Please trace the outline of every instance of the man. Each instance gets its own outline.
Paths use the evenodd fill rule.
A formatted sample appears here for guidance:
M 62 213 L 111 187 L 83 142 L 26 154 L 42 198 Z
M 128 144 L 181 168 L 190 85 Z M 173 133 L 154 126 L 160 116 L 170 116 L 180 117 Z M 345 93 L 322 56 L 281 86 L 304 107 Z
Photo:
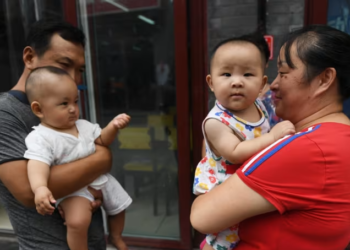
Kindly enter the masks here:
M 63 219 L 57 211 L 51 216 L 43 216 L 37 213 L 34 203 L 34 197 L 29 184 L 27 173 L 27 161 L 23 157 L 26 148 L 25 143 L 26 136 L 39 121 L 32 112 L 25 94 L 25 82 L 30 72 L 36 68 L 49 65 L 61 68 L 67 71 L 72 78 L 79 84 L 85 64 L 84 51 L 85 37 L 81 30 L 67 23 L 59 21 L 50 21 L 40 20 L 33 25 L 28 35 L 26 46 L 23 51 L 24 71 L 14 88 L 9 92 L 0 94 L 0 199 L 7 211 L 19 242 L 20 249 L 27 250 L 69 250 L 66 239 L 66 230 Z M 111 164 L 111 155 L 108 149 L 96 145 L 96 152 L 91 156 L 71 163 L 53 167 L 51 171 L 48 186 L 56 199 L 65 196 L 86 186 L 99 176 L 109 171 Z M 93 216 L 89 231 L 89 250 L 101 250 L 106 248 L 101 210 L 99 209 Z M 98 208 L 101 204 L 100 199 L 92 203 L 92 208 Z M 100 197 L 99 193 L 91 190 L 95 198 Z

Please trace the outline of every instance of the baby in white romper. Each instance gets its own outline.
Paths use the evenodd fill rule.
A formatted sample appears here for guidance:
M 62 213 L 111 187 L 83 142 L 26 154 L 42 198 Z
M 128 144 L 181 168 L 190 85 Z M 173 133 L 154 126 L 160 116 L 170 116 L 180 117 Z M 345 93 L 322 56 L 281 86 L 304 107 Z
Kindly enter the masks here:
M 95 200 L 86 187 L 56 201 L 47 186 L 50 167 L 67 163 L 89 156 L 95 152 L 95 143 L 106 146 L 112 143 L 118 131 L 128 125 L 130 118 L 127 114 L 117 115 L 104 129 L 85 120 L 79 120 L 78 95 L 77 87 L 73 79 L 62 69 L 49 66 L 34 70 L 29 76 L 26 83 L 26 92 L 33 112 L 40 118 L 41 122 L 26 138 L 27 150 L 24 157 L 28 159 L 28 175 L 31 187 L 34 194 L 37 211 L 41 214 L 51 214 L 55 209 L 52 204 L 61 206 L 64 212 L 67 226 L 67 241 L 71 250 L 88 250 L 87 232 L 91 219 L 91 202 Z M 115 179 L 109 174 L 101 176 L 89 185 L 93 188 L 102 191 L 103 197 L 103 206 L 108 216 L 108 222 L 112 238 L 118 238 L 118 242 L 114 242 L 118 249 L 127 250 L 127 247 L 121 238 L 122 225 L 116 225 L 123 221 L 119 217 L 124 215 L 124 211 L 132 202 L 130 197 Z
M 265 108 L 261 101 L 257 100 L 260 93 L 267 82 L 267 78 L 264 74 L 265 66 L 270 55 L 264 38 L 254 34 L 226 40 L 218 44 L 211 59 L 210 75 L 206 77 L 208 85 L 215 95 L 216 99 L 215 105 L 204 121 L 202 126 L 206 147 L 206 155 L 197 166 L 193 188 L 194 194 L 199 195 L 207 193 L 232 175 L 242 163 L 261 150 L 277 140 L 294 131 L 294 127 L 290 122 L 286 121 L 277 124 L 271 131 Z M 206 240 L 200 246 L 205 250 L 231 250 L 239 243 L 238 230 L 238 224 L 231 227 L 221 232 L 207 235 Z M 219 210 L 221 204 L 216 204 Z M 234 197 L 227 197 L 227 199 L 234 199 Z

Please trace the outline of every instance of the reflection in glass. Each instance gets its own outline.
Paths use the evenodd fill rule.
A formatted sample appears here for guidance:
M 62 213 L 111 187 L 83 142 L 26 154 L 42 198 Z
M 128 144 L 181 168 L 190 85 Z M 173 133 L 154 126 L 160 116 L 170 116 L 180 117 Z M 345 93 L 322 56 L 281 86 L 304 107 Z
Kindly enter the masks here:
M 79 7 L 80 10 L 85 9 L 86 13 L 80 13 L 81 23 L 88 23 L 94 78 L 94 85 L 97 121 L 101 126 L 105 126 L 114 116 L 120 113 L 128 113 L 132 118 L 129 127 L 121 131 L 117 139 L 111 148 L 113 153 L 113 164 L 112 173 L 121 183 L 133 199 L 133 203 L 126 213 L 126 222 L 124 234 L 131 236 L 144 236 L 158 238 L 180 239 L 178 201 L 178 190 L 177 141 L 174 63 L 174 30 L 172 1 L 145 0 L 141 1 L 133 0 L 99 0 L 91 1 L 79 0 L 80 5 L 85 4 L 85 8 Z

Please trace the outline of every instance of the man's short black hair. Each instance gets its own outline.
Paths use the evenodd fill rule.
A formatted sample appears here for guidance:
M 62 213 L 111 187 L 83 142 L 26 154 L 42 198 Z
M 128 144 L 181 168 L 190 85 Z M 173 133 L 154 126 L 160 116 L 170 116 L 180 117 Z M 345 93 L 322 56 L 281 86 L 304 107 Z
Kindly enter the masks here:
M 228 43 L 243 42 L 251 43 L 252 44 L 256 46 L 260 52 L 262 57 L 262 61 L 266 63 L 263 65 L 266 65 L 268 61 L 270 56 L 270 52 L 268 46 L 268 45 L 263 35 L 258 32 L 248 34 L 237 37 L 232 37 L 224 40 L 218 43 L 214 48 L 212 52 L 210 60 L 210 64 L 211 64 L 217 50 L 222 46 Z
M 28 33 L 26 41 L 26 46 L 31 46 L 40 57 L 49 49 L 52 36 L 56 34 L 60 35 L 63 39 L 73 43 L 80 44 L 84 49 L 85 43 L 85 36 L 83 32 L 78 28 L 69 23 L 60 20 L 46 19 L 42 19 L 32 24 Z

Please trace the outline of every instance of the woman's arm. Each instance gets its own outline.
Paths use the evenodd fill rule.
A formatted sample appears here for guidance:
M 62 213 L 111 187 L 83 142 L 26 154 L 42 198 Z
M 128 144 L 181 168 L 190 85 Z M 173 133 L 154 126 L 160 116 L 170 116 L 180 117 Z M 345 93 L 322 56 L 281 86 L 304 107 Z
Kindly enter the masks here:
M 208 193 L 200 196 L 195 199 L 192 206 L 190 218 L 192 226 L 201 233 L 213 233 L 221 231 L 246 219 L 257 215 L 275 211 L 276 209 L 270 202 L 246 185 L 235 173 L 223 183 Z M 220 208 L 218 210 L 218 203 Z
M 52 192 L 55 198 L 61 198 L 90 184 L 95 179 L 102 174 L 109 172 L 112 158 L 109 149 L 96 145 L 96 152 L 88 157 L 69 163 L 52 167 L 50 173 L 48 187 Z M 30 207 L 34 207 L 34 195 L 31 189 L 27 172 L 27 161 L 22 160 L 21 160 L 4 163 L 0 165 L 0 179 L 15 198 L 24 205 Z

